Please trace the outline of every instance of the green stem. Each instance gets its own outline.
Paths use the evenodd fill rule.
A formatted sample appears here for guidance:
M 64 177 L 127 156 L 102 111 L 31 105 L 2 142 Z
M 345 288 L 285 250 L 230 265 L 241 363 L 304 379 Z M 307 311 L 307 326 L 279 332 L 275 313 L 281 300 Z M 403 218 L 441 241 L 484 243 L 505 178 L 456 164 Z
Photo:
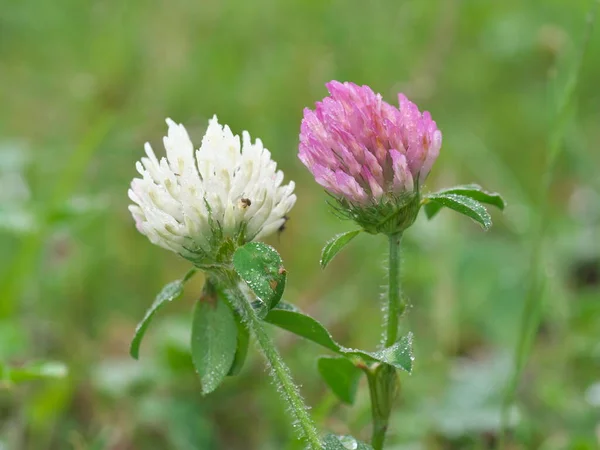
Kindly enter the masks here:
M 399 390 L 398 376 L 395 369 L 391 366 L 386 364 L 378 364 L 366 369 L 370 394 L 373 426 L 371 445 L 376 450 L 382 450 L 389 425 L 389 418 L 391 413 L 393 402 Z M 388 287 L 385 320 L 385 333 L 383 341 L 385 347 L 389 347 L 395 344 L 398 337 L 398 329 L 399 319 L 406 307 L 400 292 L 400 250 L 401 232 L 389 235 Z
M 377 383 L 376 382 L 375 375 L 371 373 L 367 373 L 369 391 L 371 399 L 372 419 L 372 432 L 371 445 L 375 450 L 379 450 L 383 449 L 385 439 L 385 435 L 387 431 L 387 421 L 383 418 L 379 408 L 379 404 L 376 400 L 378 397 Z
M 367 376 L 372 407 L 372 415 L 373 427 L 371 444 L 374 450 L 383 450 L 386 435 L 389 425 L 389 418 L 392 410 L 393 402 L 397 395 L 399 389 L 398 376 L 395 368 L 386 364 L 381 364 L 367 370 Z
M 385 337 L 384 342 L 386 347 L 392 346 L 396 342 L 398 335 L 398 327 L 399 319 L 405 308 L 405 305 L 401 298 L 400 289 L 400 243 L 402 235 L 401 233 L 389 235 L 389 248 L 388 279 L 389 283 L 387 297 L 386 321 L 385 330 Z
M 322 445 L 317 429 L 299 392 L 293 381 L 289 370 L 266 331 L 263 323 L 257 315 L 248 298 L 238 287 L 229 290 L 230 294 L 228 297 L 233 301 L 234 305 L 241 313 L 249 330 L 254 336 L 270 367 L 272 376 L 277 385 L 277 389 L 291 413 L 303 440 L 307 442 L 309 450 L 322 450 Z

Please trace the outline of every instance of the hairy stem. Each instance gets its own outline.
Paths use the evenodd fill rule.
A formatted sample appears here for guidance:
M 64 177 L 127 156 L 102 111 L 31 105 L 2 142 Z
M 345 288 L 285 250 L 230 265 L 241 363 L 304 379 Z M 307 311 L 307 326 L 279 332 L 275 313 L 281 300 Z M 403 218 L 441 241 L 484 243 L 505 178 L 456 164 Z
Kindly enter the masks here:
M 389 236 L 389 243 L 388 284 L 385 333 L 384 342 L 386 348 L 392 345 L 396 342 L 398 335 L 398 327 L 399 319 L 405 308 L 405 305 L 401 298 L 400 285 L 400 243 L 402 235 L 400 232 Z
M 228 289 L 229 297 L 234 307 L 240 311 L 249 330 L 254 336 L 269 365 L 271 374 L 277 386 L 279 392 L 295 422 L 294 426 L 299 432 L 300 436 L 306 443 L 309 450 L 322 450 L 322 444 L 317 429 L 299 392 L 292 379 L 289 369 L 281 357 L 272 340 L 265 330 L 263 323 L 252 306 L 251 301 L 238 287 Z
M 377 364 L 365 370 L 367 374 L 371 403 L 373 427 L 371 444 L 374 450 L 382 450 L 389 424 L 389 418 L 391 413 L 393 402 L 399 390 L 398 376 L 395 368 L 386 364 Z M 406 307 L 400 292 L 400 249 L 401 233 L 396 233 L 389 236 L 388 286 L 385 319 L 385 331 L 383 342 L 385 347 L 389 347 L 395 344 L 398 337 L 398 329 L 399 319 Z

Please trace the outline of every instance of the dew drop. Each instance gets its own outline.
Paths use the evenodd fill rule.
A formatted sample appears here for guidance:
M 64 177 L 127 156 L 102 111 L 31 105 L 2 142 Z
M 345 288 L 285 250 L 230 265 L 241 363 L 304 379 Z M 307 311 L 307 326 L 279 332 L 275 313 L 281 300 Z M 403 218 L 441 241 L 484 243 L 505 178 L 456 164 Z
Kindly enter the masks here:
M 358 442 L 353 437 L 349 436 L 343 436 L 339 438 L 340 441 L 344 447 L 345 448 L 349 450 L 356 450 L 358 447 Z

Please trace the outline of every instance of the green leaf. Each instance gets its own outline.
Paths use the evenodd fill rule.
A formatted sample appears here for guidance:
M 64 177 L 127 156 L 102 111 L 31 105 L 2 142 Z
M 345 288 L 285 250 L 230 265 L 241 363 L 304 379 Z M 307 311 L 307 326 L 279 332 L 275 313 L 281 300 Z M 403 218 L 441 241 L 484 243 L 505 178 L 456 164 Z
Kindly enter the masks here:
M 250 339 L 249 330 L 240 313 L 232 305 L 231 299 L 228 295 L 228 291 L 214 285 L 211 281 L 207 281 L 205 288 L 205 296 L 207 292 L 211 295 L 215 295 L 229 306 L 233 313 L 237 329 L 237 343 L 235 356 L 231 367 L 227 376 L 235 376 L 241 371 L 247 357 Z M 255 308 L 259 311 L 266 309 L 261 301 L 256 300 Z
M 427 217 L 429 219 L 433 218 L 443 207 L 440 203 L 432 202 L 426 202 L 424 205 L 424 210 Z
M 264 319 L 265 321 L 316 343 L 335 352 L 340 352 L 340 346 L 333 339 L 324 326 L 310 316 L 304 314 L 290 304 L 283 303 L 270 311 Z
M 481 203 L 489 204 L 497 207 L 501 210 L 504 210 L 505 206 L 505 201 L 499 193 L 485 191 L 482 187 L 476 184 L 470 184 L 466 185 L 462 185 L 444 189 L 433 194 L 434 195 L 447 194 L 451 193 L 466 196 L 478 201 Z
M 363 230 L 355 230 L 336 235 L 326 243 L 322 251 L 321 256 L 320 263 L 323 270 L 325 268 L 337 254 L 341 250 L 355 237 Z
M 232 367 L 236 354 L 238 339 L 237 325 L 232 311 L 227 304 L 216 296 L 205 296 L 197 302 L 194 309 L 193 316 L 191 339 L 191 346 L 192 360 L 201 380 L 201 392 L 205 395 L 215 390 L 227 375 Z
M 60 379 L 66 377 L 68 373 L 68 369 L 65 363 L 53 361 L 40 361 L 30 363 L 17 367 L 4 365 L 0 364 L 0 382 L 4 381 L 10 383 L 18 383 L 35 380 L 54 379 Z
M 490 215 L 482 204 L 472 198 L 462 195 L 451 193 L 442 193 L 440 194 L 432 194 L 426 197 L 425 202 L 425 211 L 429 218 L 436 214 L 440 207 L 446 207 L 454 210 L 471 218 L 482 225 L 483 228 L 487 230 L 491 227 L 492 223 Z M 437 206 L 428 206 L 433 203 Z
M 498 207 L 501 211 L 506 207 L 504 200 L 500 194 L 486 191 L 480 186 L 476 184 L 469 184 L 467 185 L 461 185 L 439 191 L 426 197 L 425 204 L 425 213 L 430 220 L 444 206 L 440 204 L 432 202 L 428 204 L 427 199 L 431 196 L 436 196 L 446 194 L 456 194 L 471 198 L 481 203 L 488 204 Z
M 409 333 L 402 337 L 393 345 L 389 347 L 370 354 L 376 361 L 383 362 L 388 364 L 396 368 L 404 370 L 411 374 L 414 358 L 412 352 L 412 346 L 413 334 Z
M 229 376 L 233 376 L 238 374 L 241 370 L 245 362 L 247 356 L 250 338 L 249 336 L 249 332 L 242 320 L 240 316 L 235 317 L 237 328 L 237 345 L 234 360 L 230 369 L 228 373 Z
M 369 352 L 346 348 L 334 341 L 331 335 L 322 324 L 313 318 L 304 314 L 292 305 L 283 303 L 269 312 L 264 319 L 265 321 L 325 347 L 340 355 L 348 357 L 356 357 L 367 363 L 382 362 L 389 364 L 398 369 L 404 370 L 410 373 L 412 369 L 412 333 L 408 333 L 392 346 L 376 352 Z
M 373 450 L 373 447 L 358 440 L 351 436 L 338 436 L 333 434 L 329 434 L 324 437 L 323 442 L 324 446 L 324 450 Z
M 344 402 L 350 404 L 354 403 L 357 390 L 362 371 L 354 365 L 351 361 L 344 357 L 335 357 L 323 356 L 318 359 L 318 370 L 324 380 L 334 393 Z
M 251 242 L 237 249 L 233 257 L 233 264 L 235 269 L 238 274 L 248 285 L 260 300 L 266 305 L 269 310 L 278 304 L 283 294 L 285 287 L 287 274 L 280 256 L 275 249 L 265 244 L 257 242 Z
M 134 337 L 130 345 L 130 355 L 135 359 L 139 359 L 139 350 L 142 340 L 149 325 L 157 311 L 160 309 L 166 304 L 180 297 L 183 293 L 184 284 L 189 280 L 196 271 L 196 269 L 192 269 L 180 280 L 176 280 L 164 286 L 160 293 L 156 297 L 153 303 L 137 326 L 136 328 Z
M 466 184 L 464 185 L 451 187 L 431 194 L 425 198 L 425 213 L 429 219 L 436 215 L 443 206 L 439 203 L 428 203 L 426 200 L 432 196 L 436 196 L 448 194 L 456 194 L 471 198 L 481 203 L 485 203 L 489 205 L 493 205 L 502 210 L 507 206 L 501 195 L 496 192 L 486 192 L 482 187 L 477 184 Z

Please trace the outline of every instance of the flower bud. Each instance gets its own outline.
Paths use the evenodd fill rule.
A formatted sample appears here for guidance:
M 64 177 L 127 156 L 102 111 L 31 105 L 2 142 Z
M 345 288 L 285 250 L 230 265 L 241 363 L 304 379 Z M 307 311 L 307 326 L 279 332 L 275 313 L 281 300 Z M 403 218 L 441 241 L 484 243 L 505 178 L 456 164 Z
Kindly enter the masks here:
M 327 86 L 330 96 L 317 103 L 315 110 L 305 109 L 301 127 L 299 153 L 299 158 L 315 177 L 316 181 L 338 200 L 340 213 L 354 220 L 368 232 L 392 234 L 402 231 L 413 223 L 419 209 L 420 189 L 439 153 L 443 137 L 428 112 L 421 113 L 403 94 L 399 94 L 399 108 L 394 107 L 384 101 L 367 86 L 331 81 Z
M 233 135 L 228 126 L 221 126 L 215 117 L 211 119 L 200 148 L 196 151 L 184 126 L 167 119 L 168 135 L 163 139 L 167 156 L 158 160 L 149 144 L 145 144 L 146 156 L 135 165 L 141 177 L 132 181 L 129 196 L 134 203 L 129 208 L 135 220 L 137 229 L 149 238 L 152 243 L 177 253 L 193 262 L 201 268 L 219 264 L 228 264 L 236 247 L 250 241 L 260 239 L 274 232 L 284 224 L 286 216 L 296 201 L 293 182 L 282 185 L 284 174 L 279 171 L 269 152 L 258 138 L 253 144 L 248 133 L 243 131 L 242 139 L 237 135 Z

